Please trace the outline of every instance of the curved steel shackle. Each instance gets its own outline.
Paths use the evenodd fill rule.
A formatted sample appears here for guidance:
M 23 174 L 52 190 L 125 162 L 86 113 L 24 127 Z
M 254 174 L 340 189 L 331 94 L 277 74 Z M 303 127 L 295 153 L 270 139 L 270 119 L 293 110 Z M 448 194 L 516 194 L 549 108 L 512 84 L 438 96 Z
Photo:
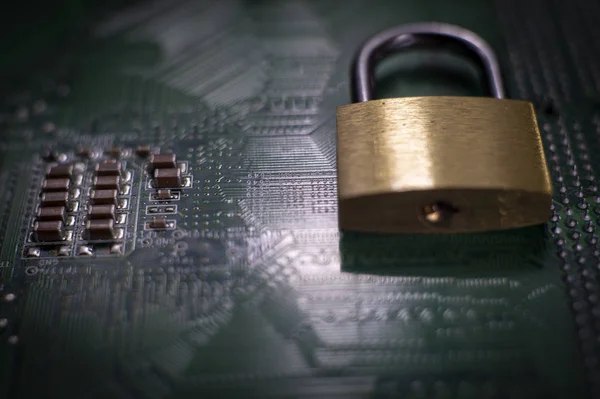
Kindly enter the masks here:
M 500 99 L 505 97 L 504 87 L 498 61 L 492 48 L 479 36 L 473 32 L 460 27 L 444 23 L 428 22 L 400 26 L 382 32 L 371 38 L 362 46 L 357 54 L 352 67 L 352 102 L 365 102 L 373 99 L 374 83 L 374 68 L 376 63 L 387 55 L 417 46 L 440 47 L 451 47 L 455 50 L 468 56 L 477 62 L 484 72 L 490 94 L 494 97 Z

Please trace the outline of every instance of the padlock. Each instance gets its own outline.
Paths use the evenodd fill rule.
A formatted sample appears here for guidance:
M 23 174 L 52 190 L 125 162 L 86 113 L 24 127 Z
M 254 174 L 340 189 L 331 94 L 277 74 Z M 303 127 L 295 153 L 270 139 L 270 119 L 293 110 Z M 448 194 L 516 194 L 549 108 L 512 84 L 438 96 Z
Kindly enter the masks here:
M 337 108 L 337 152 L 339 215 L 339 225 L 342 230 L 387 233 L 442 233 L 477 232 L 514 228 L 545 223 L 551 213 L 552 189 L 534 109 L 530 102 L 506 99 L 498 62 L 492 48 L 476 34 L 460 27 L 441 23 L 421 23 L 403 26 L 382 32 L 366 42 L 357 54 L 352 71 L 352 95 L 354 103 Z M 440 96 L 372 99 L 375 63 L 390 53 L 422 46 L 453 49 L 476 61 L 486 76 L 491 97 Z

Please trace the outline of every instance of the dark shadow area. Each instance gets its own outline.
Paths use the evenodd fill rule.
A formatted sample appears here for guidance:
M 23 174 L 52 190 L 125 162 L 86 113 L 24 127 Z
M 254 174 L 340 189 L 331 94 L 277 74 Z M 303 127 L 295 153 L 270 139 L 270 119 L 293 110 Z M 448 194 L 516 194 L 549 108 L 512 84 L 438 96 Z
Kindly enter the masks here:
M 484 233 L 437 235 L 411 235 L 405 234 L 385 235 L 345 232 L 340 240 L 340 248 L 342 263 L 342 271 L 355 273 L 396 276 L 402 275 L 437 276 L 443 275 L 462 276 L 504 273 L 508 270 L 517 270 L 525 268 L 529 271 L 543 266 L 543 258 L 547 241 L 543 225 L 519 229 Z

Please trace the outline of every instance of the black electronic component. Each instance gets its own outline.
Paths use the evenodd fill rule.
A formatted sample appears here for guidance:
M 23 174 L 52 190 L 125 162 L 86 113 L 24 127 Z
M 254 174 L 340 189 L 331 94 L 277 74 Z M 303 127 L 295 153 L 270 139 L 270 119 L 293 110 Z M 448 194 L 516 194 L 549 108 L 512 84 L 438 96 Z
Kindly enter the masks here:
M 69 178 L 72 176 L 73 172 L 73 165 L 71 164 L 63 164 L 59 165 L 56 165 L 51 167 L 48 171 L 47 176 L 50 178 L 60 178 L 58 177 L 65 178 Z
M 141 145 L 143 146 L 138 146 L 135 151 L 136 155 L 140 157 L 144 158 L 148 157 L 151 153 L 151 151 L 150 147 L 146 145 Z
M 42 191 L 46 192 L 67 191 L 70 186 L 70 182 L 69 178 L 51 178 L 45 180 L 42 186 Z
M 96 167 L 96 174 L 99 176 L 116 176 L 120 175 L 121 171 L 121 163 L 119 162 L 107 162 L 99 164 Z
M 54 206 L 66 207 L 68 200 L 68 192 L 48 192 L 48 193 L 42 193 L 41 204 L 42 207 L 56 207 Z
M 176 168 L 171 168 L 167 169 L 156 169 L 154 172 L 154 184 L 156 188 L 172 188 L 181 187 L 181 173 L 180 169 Z
M 116 209 L 114 205 L 90 205 L 88 209 L 88 219 L 115 219 L 115 209 Z
M 151 155 L 150 160 L 151 171 L 154 171 L 156 169 L 164 169 L 175 168 L 177 167 L 176 160 L 176 155 L 171 153 L 172 154 L 155 154 Z
M 34 230 L 35 240 L 39 242 L 48 242 L 61 241 L 65 238 L 63 226 L 63 222 L 59 220 L 55 220 L 51 221 L 40 221 L 35 223 Z
M 90 200 L 93 205 L 117 205 L 117 198 L 118 194 L 117 190 L 111 189 L 106 190 L 93 190 L 90 197 Z
M 65 218 L 65 207 L 59 206 L 57 207 L 43 207 L 39 209 L 38 216 L 38 220 L 43 221 L 54 221 L 58 220 L 64 222 Z
M 120 175 L 111 175 L 109 176 L 98 176 L 94 178 L 94 184 L 95 188 L 100 189 L 118 189 L 120 182 Z
M 146 224 L 151 229 L 167 229 L 169 228 L 169 224 L 166 218 L 154 218 Z
M 110 240 L 114 239 L 114 227 L 113 229 L 114 221 L 111 219 L 100 219 L 96 220 L 91 220 L 87 221 L 86 226 L 86 235 L 89 240 Z

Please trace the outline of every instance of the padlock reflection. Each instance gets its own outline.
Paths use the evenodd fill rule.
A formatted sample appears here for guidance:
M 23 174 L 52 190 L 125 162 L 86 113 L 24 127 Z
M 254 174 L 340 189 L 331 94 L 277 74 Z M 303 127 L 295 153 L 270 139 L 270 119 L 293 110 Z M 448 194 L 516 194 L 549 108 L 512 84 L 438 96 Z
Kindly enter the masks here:
M 513 273 L 521 275 L 543 267 L 549 255 L 545 226 L 531 226 L 527 228 L 479 233 L 433 235 L 413 234 L 380 234 L 353 232 L 346 232 L 341 235 L 339 245 L 341 261 L 341 271 L 346 272 L 370 275 L 436 277 L 442 276 L 463 277 L 469 276 L 486 277 L 501 276 L 505 277 Z

